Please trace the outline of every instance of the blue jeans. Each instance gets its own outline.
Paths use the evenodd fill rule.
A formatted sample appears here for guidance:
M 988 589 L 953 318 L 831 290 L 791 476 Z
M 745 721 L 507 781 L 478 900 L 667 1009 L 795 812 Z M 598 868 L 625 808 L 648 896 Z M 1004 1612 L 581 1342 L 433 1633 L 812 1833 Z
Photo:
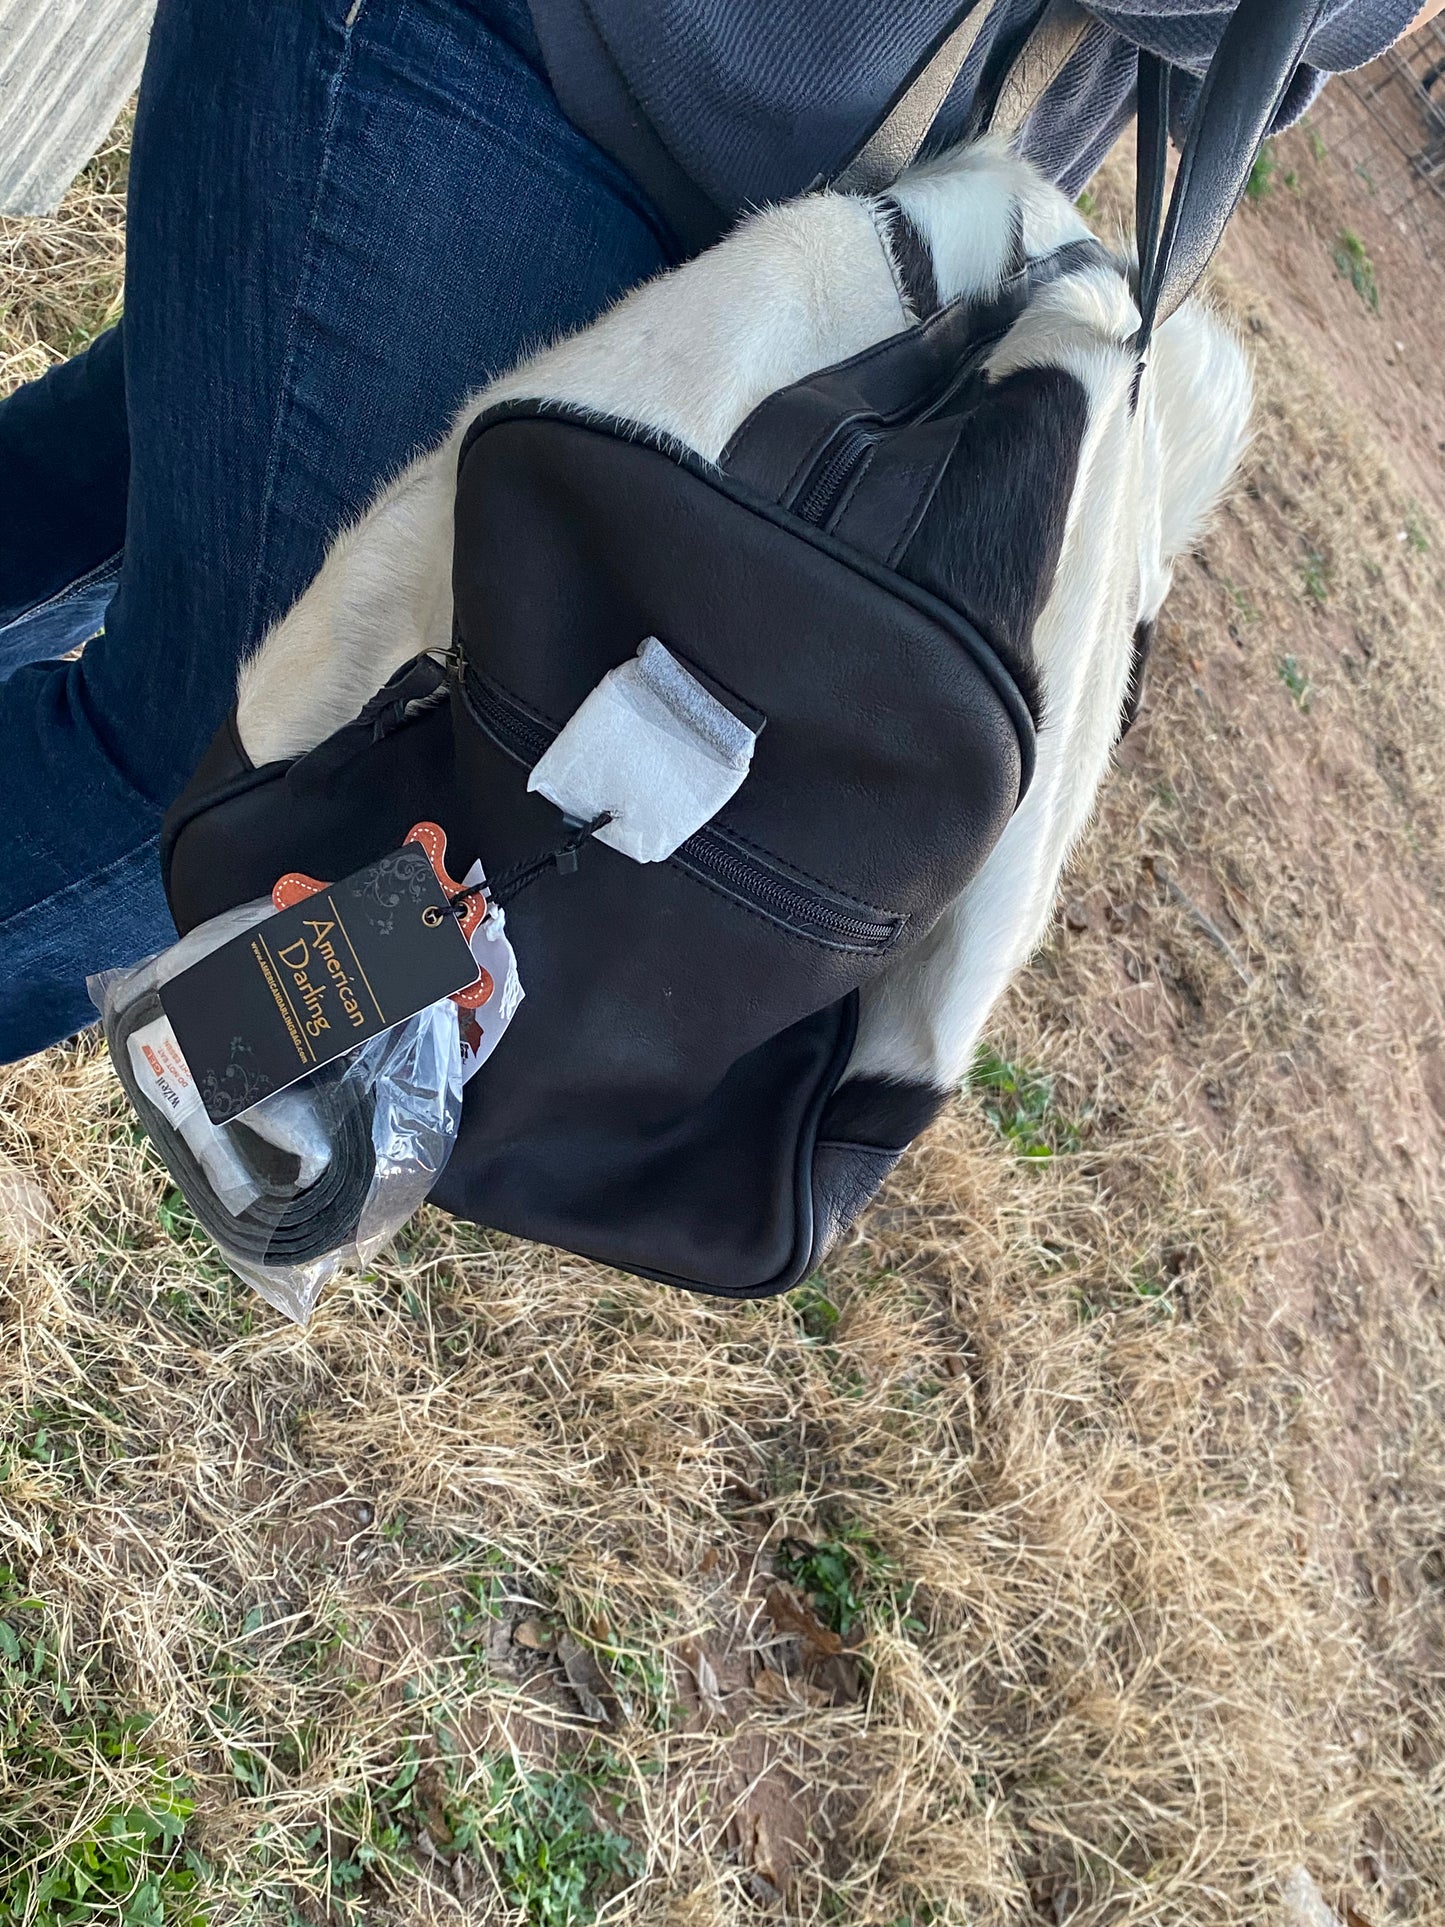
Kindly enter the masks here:
M 414 454 L 440 437 L 465 394 L 545 340 L 586 323 L 621 293 L 675 257 L 675 244 L 635 186 L 565 119 L 547 84 L 522 0 L 161 0 L 141 90 L 132 157 L 124 320 L 85 353 L 0 403 L 0 819 L 9 829 L 0 874 L 0 1061 L 32 1053 L 91 1021 L 86 974 L 133 961 L 174 939 L 156 858 L 160 821 L 231 705 L 240 661 L 311 580 L 331 539 Z

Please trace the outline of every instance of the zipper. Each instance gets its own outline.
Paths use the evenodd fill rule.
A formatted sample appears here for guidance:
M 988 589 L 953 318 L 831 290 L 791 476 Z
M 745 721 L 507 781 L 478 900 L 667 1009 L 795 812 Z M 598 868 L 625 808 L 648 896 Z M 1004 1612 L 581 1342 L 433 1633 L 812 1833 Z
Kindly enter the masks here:
M 865 423 L 854 421 L 828 444 L 791 502 L 792 513 L 812 525 L 827 528 L 859 470 L 886 433 L 881 422 Z M 908 416 L 907 427 L 918 426 L 937 418 L 971 381 L 996 337 L 988 336 L 975 343 L 929 399 Z
M 458 651 L 457 660 L 463 670 L 462 687 L 466 707 L 493 742 L 507 754 L 530 769 L 543 755 L 558 732 L 534 717 L 490 680 L 483 677 Z
M 801 883 L 772 861 L 721 830 L 708 826 L 690 836 L 669 859 L 747 908 L 796 934 L 829 947 L 855 952 L 879 953 L 891 947 L 905 926 L 905 916 L 870 912 L 817 886 Z M 461 689 L 466 710 L 491 741 L 512 759 L 530 770 L 558 734 L 469 663 L 462 662 Z
M 673 860 L 749 908 L 758 911 L 795 932 L 832 947 L 854 951 L 881 951 L 892 945 L 904 923 L 902 916 L 868 916 L 815 888 L 803 886 L 723 832 L 705 827 L 686 840 L 675 853 Z
M 844 431 L 822 455 L 792 502 L 793 513 L 813 526 L 826 527 L 855 474 L 881 437 L 881 429 L 854 422 L 847 426 Z

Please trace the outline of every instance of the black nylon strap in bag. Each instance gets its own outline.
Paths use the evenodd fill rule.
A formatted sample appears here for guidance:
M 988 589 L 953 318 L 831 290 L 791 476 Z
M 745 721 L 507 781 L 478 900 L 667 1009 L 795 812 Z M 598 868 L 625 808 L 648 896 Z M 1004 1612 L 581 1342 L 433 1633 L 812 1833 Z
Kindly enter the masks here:
M 105 1028 L 112 1064 L 147 1132 L 202 1228 L 229 1254 L 268 1268 L 304 1265 L 352 1242 L 375 1175 L 371 1084 L 390 1040 L 379 1037 L 357 1057 L 325 1067 L 306 1080 L 306 1101 L 328 1154 L 322 1170 L 308 1186 L 298 1183 L 297 1162 L 240 1121 L 229 1126 L 231 1146 L 258 1194 L 241 1212 L 229 1210 L 185 1138 L 144 1092 L 131 1065 L 130 1038 L 164 1015 L 158 992 L 151 988 L 106 1015 Z

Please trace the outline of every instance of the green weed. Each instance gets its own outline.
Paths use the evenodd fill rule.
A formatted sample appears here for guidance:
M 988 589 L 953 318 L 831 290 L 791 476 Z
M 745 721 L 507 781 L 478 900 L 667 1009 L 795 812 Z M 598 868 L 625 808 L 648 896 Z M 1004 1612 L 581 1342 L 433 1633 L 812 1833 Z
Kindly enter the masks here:
M 1428 552 L 1430 545 L 1422 513 L 1418 506 L 1412 503 L 1408 508 L 1403 531 L 1404 536 L 1413 553 L 1422 554 Z
M 625 1713 L 655 1731 L 666 1731 L 672 1727 L 677 1707 L 666 1664 L 658 1652 L 647 1646 L 628 1646 L 597 1642 L 596 1650 L 605 1662 L 605 1669 Z
M 207 1869 L 183 1839 L 194 1808 L 186 1781 L 144 1745 L 148 1720 L 127 1716 L 96 1697 L 83 1671 L 77 1676 L 63 1663 L 53 1625 L 41 1601 L 27 1596 L 10 1568 L 0 1567 L 0 1740 L 9 1778 L 25 1788 L 24 1798 L 0 1816 L 0 1927 L 188 1927 L 203 1920 L 194 1899 Z M 37 1813 L 71 1816 L 95 1806 L 96 1764 L 126 1771 L 128 1794 L 103 1807 L 63 1845 L 51 1826 L 36 1823 Z
M 806 1339 L 822 1344 L 830 1343 L 834 1338 L 841 1314 L 838 1307 L 823 1291 L 815 1280 L 809 1279 L 790 1293 L 790 1308 L 800 1331 Z
M 1170 1283 L 1151 1270 L 1136 1272 L 1130 1280 L 1130 1287 L 1133 1295 L 1154 1319 L 1167 1320 L 1173 1317 L 1177 1308 L 1176 1302 Z
M 1260 620 L 1260 611 L 1248 591 L 1225 579 L 1224 585 L 1237 612 L 1242 620 L 1250 623 Z
M 1278 660 L 1278 675 L 1301 709 L 1307 711 L 1311 701 L 1311 687 L 1306 673 L 1293 655 L 1285 655 Z
M 1328 153 L 1327 145 L 1315 127 L 1311 124 L 1306 130 L 1314 160 L 1318 163 L 1323 161 Z
M 1076 207 L 1086 220 L 1090 220 L 1097 214 L 1099 205 L 1097 197 L 1090 189 L 1084 188 L 1076 198 Z
M 782 1541 L 775 1556 L 775 1571 L 805 1595 L 821 1623 L 845 1639 L 885 1612 L 896 1612 L 911 1633 L 924 1630 L 920 1622 L 908 1615 L 914 1589 L 902 1579 L 895 1561 L 881 1550 L 863 1528 L 849 1525 L 827 1539 L 814 1543 L 793 1539 Z
M 103 1927 L 176 1927 L 180 1924 L 205 1921 L 193 1902 L 203 1869 L 197 1856 L 182 1846 L 184 1831 L 194 1807 L 160 1776 L 142 1801 L 111 1809 L 80 1839 L 62 1848 L 42 1870 L 13 1863 L 0 1896 L 0 1927 Z M 0 1870 L 9 1862 L 9 1846 L 0 1827 Z M 35 1854 L 38 1842 L 28 1836 L 22 1849 L 27 1860 Z
M 616 1772 L 607 1761 L 589 1770 L 527 1771 L 509 1757 L 493 1764 L 480 1802 L 470 1796 L 449 1806 L 446 1817 L 453 1852 L 489 1848 L 505 1896 L 532 1927 L 586 1927 L 596 1919 L 598 1907 L 623 1881 L 640 1871 L 636 1850 L 624 1836 L 597 1821 L 596 1804 L 616 1801 Z
M 1349 280 L 1355 291 L 1374 313 L 1379 314 L 1380 298 L 1374 265 L 1360 238 L 1350 230 L 1345 230 L 1338 236 L 1333 255 L 1334 264 L 1338 273 Z
M 1329 599 L 1331 586 L 1329 572 L 1323 556 L 1311 550 L 1307 556 L 1303 572 L 1303 586 L 1305 595 L 1318 606 L 1323 608 Z
M 970 1088 L 982 1096 L 985 1116 L 1019 1156 L 1039 1161 L 1077 1150 L 1082 1142 L 1079 1127 L 1059 1111 L 1054 1102 L 1054 1082 L 1049 1076 L 1006 1061 L 988 1046 L 979 1047 L 970 1076 Z
M 1245 187 L 1245 197 L 1255 204 L 1261 201 L 1272 191 L 1277 164 L 1273 143 L 1267 140 L 1260 146 L 1253 163 Z

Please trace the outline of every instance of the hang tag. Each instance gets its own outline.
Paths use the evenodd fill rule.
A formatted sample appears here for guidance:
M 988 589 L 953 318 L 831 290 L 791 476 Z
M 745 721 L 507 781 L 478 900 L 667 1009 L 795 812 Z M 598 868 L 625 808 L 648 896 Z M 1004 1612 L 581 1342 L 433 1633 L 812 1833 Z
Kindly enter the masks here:
M 161 1016 L 134 1032 L 127 1040 L 132 1069 L 142 1093 L 178 1128 L 186 1119 L 202 1110 L 202 1103 L 168 1018 Z
M 226 1208 L 237 1214 L 260 1197 L 260 1189 L 223 1131 L 208 1118 L 168 1018 L 162 1015 L 133 1033 L 126 1042 L 138 1089 L 188 1144 Z
M 281 1088 L 478 980 L 478 965 L 424 848 L 411 843 L 337 883 L 327 886 L 231 940 L 161 986 L 159 997 L 207 1114 L 215 1124 L 229 1121 Z
M 491 992 L 475 1005 L 460 1007 L 461 1075 L 463 1085 L 480 1069 L 495 1049 L 524 996 L 513 947 L 505 931 L 505 913 L 492 906 L 483 920 L 473 929 L 469 944 L 482 973 L 479 982 L 491 982 Z M 481 864 L 475 862 L 462 880 L 463 889 L 479 889 L 485 880 Z

